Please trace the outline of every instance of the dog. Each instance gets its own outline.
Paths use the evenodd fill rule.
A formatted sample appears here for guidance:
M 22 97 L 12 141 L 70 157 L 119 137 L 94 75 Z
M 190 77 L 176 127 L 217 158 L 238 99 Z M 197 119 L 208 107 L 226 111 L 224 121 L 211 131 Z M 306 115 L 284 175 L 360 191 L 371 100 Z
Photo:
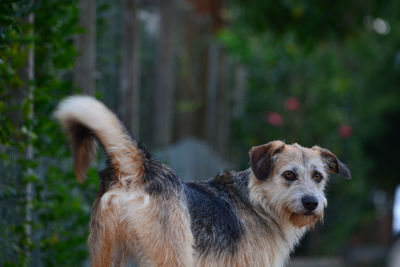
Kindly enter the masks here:
M 224 171 L 207 181 L 184 183 L 170 168 L 153 158 L 142 145 L 130 136 L 114 114 L 98 101 L 88 96 L 71 96 L 60 103 L 55 114 L 69 137 L 75 160 L 75 172 L 78 180 L 82 180 L 93 158 L 97 141 L 105 150 L 107 167 L 99 174 L 101 181 L 91 218 L 88 242 L 92 266 L 124 266 L 131 257 L 141 266 L 282 266 L 287 263 L 290 253 L 305 233 L 317 222 L 322 220 L 327 201 L 324 192 L 330 173 L 337 173 L 347 178 L 352 178 L 349 169 L 329 150 L 316 146 L 309 148 L 277 141 L 254 147 L 249 151 L 250 167 L 241 172 Z

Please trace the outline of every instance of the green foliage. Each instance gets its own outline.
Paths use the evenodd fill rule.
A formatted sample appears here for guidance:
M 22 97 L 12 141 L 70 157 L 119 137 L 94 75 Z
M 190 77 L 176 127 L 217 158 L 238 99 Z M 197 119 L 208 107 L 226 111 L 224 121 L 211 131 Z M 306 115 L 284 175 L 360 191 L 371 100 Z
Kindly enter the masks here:
M 373 186 L 391 191 L 397 182 L 398 156 L 391 159 L 370 151 L 391 151 L 394 156 L 399 146 L 392 144 L 392 140 L 379 139 L 380 136 L 390 135 L 398 126 L 392 122 L 400 110 L 398 80 L 399 67 L 393 66 L 393 61 L 399 54 L 397 45 L 400 39 L 396 17 L 389 11 L 383 14 L 393 30 L 387 35 L 381 35 L 360 23 L 369 15 L 379 13 L 381 9 L 394 10 L 397 3 L 388 3 L 384 6 L 376 1 L 369 1 L 364 5 L 357 1 L 350 1 L 335 3 L 282 1 L 278 3 L 269 1 L 244 2 L 238 0 L 233 8 L 236 14 L 230 28 L 220 32 L 219 38 L 240 64 L 245 65 L 248 72 L 248 88 L 245 113 L 234 122 L 233 135 L 238 155 L 244 155 L 240 162 L 247 162 L 246 154 L 248 147 L 262 143 L 268 140 L 281 139 L 289 143 L 297 142 L 306 146 L 318 145 L 329 148 L 343 161 L 348 164 L 353 173 L 353 179 L 349 182 L 334 176 L 328 189 L 329 206 L 320 241 L 319 252 L 330 254 L 336 251 L 357 226 L 373 218 L 373 212 L 370 197 Z M 382 170 L 378 165 L 383 159 L 386 170 L 385 181 L 375 179 Z M 387 120 L 387 113 L 394 115 Z M 351 20 L 344 19 L 351 14 Z
M 339 39 L 346 38 L 358 32 L 363 25 L 364 21 L 364 16 L 368 14 L 373 16 L 380 12 L 385 7 L 381 1 L 368 0 L 364 1 L 360 0 L 335 1 L 335 3 L 327 1 L 320 1 L 316 0 L 308 1 L 303 0 L 299 1 L 288 0 L 278 1 L 267 1 L 259 0 L 255 1 L 237 0 L 230 1 L 237 7 L 234 11 L 236 19 L 249 31 L 259 34 L 267 32 L 271 32 L 278 37 L 284 36 L 288 33 L 293 34 L 297 41 L 305 45 L 312 45 L 321 40 Z
M 71 156 L 67 149 L 65 137 L 51 115 L 57 103 L 64 97 L 73 93 L 73 85 L 70 80 L 74 60 L 76 56 L 72 40 L 73 36 L 79 31 L 77 24 L 79 11 L 76 0 L 53 1 L 36 1 L 32 6 L 30 1 L 8 1 L 0 6 L 0 124 L 0 154 L 3 163 L 1 167 L 2 173 L 9 173 L 8 177 L 0 186 L 0 207 L 5 210 L 7 205 L 17 209 L 6 211 L 9 217 L 0 222 L 2 233 L 0 237 L 0 266 L 63 266 L 82 265 L 87 258 L 86 239 L 91 204 L 93 200 L 98 181 L 94 172 L 89 173 L 87 182 L 78 186 L 71 171 L 72 163 L 68 160 Z M 25 186 L 29 181 L 34 184 L 34 194 L 32 204 L 33 219 L 32 228 L 32 242 L 28 242 L 25 232 Z M 26 71 L 28 48 L 33 48 L 35 55 L 35 80 L 27 81 L 21 73 Z M 34 111 L 34 119 L 28 119 L 30 101 L 28 97 L 27 89 L 28 84 L 34 87 L 33 101 Z M 25 159 L 25 151 L 31 142 L 34 148 L 34 160 Z M 35 17 L 34 24 L 28 24 L 26 17 L 32 11 Z M 35 35 L 30 35 L 31 29 Z

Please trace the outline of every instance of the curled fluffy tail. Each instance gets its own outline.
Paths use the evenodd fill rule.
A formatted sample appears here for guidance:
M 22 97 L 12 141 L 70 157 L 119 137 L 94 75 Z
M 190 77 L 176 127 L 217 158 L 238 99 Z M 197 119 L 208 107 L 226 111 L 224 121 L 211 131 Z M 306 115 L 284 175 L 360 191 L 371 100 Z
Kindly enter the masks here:
M 67 98 L 60 103 L 55 113 L 55 117 L 59 120 L 64 129 L 68 135 L 71 143 L 75 161 L 75 171 L 78 181 L 82 181 L 91 162 L 95 153 L 96 147 L 96 138 L 102 145 L 107 155 L 112 168 L 113 168 L 116 179 L 123 179 L 134 176 L 138 176 L 142 174 L 144 169 L 143 165 L 145 154 L 138 146 L 137 142 L 130 137 L 125 129 L 114 114 L 104 105 L 100 102 L 93 98 L 88 96 L 73 96 Z

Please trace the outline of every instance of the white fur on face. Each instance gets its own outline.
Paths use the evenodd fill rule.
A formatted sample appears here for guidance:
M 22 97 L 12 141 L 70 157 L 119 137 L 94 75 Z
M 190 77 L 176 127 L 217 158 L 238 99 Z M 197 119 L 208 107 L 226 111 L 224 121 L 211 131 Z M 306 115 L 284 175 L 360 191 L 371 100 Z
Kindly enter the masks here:
M 273 161 L 272 173 L 268 179 L 264 181 L 253 181 L 258 184 L 255 186 L 250 186 L 253 193 L 252 199 L 261 204 L 266 210 L 271 211 L 279 217 L 283 219 L 291 218 L 291 221 L 295 222 L 296 226 L 300 227 L 308 225 L 313 225 L 317 220 L 322 220 L 324 209 L 327 205 L 327 200 L 324 193 L 328 177 L 324 167 L 324 163 L 316 151 L 296 145 L 286 145 L 282 152 L 274 156 Z M 302 203 L 302 198 L 306 196 L 315 197 L 318 201 L 318 205 L 311 215 L 305 215 L 307 212 Z M 282 176 L 285 171 L 293 171 L 297 177 L 296 181 L 289 182 Z M 318 184 L 312 177 L 315 170 L 322 174 L 323 178 Z

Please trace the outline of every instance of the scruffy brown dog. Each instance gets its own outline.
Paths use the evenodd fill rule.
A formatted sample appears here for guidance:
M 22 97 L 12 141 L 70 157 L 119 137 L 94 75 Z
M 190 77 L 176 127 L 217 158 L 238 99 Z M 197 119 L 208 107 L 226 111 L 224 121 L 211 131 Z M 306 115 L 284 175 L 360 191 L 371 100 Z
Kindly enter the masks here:
M 130 256 L 142 266 L 284 266 L 291 251 L 306 231 L 322 218 L 327 202 L 324 192 L 329 173 L 338 173 L 350 179 L 350 172 L 331 151 L 318 147 L 306 148 L 296 144 L 289 145 L 277 140 L 254 148 L 249 151 L 251 168 L 240 172 L 225 172 L 208 181 L 183 183 L 170 168 L 153 159 L 145 149 L 129 136 L 116 117 L 101 102 L 86 96 L 74 96 L 62 101 L 55 114 L 70 137 L 75 158 L 75 169 L 78 179 L 82 179 L 90 163 L 95 150 L 96 139 L 103 147 L 107 155 L 107 168 L 100 173 L 101 185 L 94 204 L 90 227 L 89 243 L 91 258 L 91 266 L 123 266 Z

